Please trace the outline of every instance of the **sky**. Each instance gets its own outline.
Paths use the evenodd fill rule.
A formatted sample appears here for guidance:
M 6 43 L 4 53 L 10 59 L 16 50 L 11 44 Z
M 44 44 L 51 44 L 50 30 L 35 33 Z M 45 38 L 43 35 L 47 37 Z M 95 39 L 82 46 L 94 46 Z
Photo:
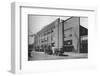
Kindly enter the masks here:
M 83 27 L 88 28 L 88 18 L 86 17 L 84 18 L 80 18 L 80 25 L 85 26 Z
M 28 17 L 29 21 L 28 19 L 29 23 L 29 35 L 32 34 L 36 33 L 37 32 L 43 28 L 45 26 L 49 24 L 58 18 L 60 17 L 52 16 L 39 16 L 33 15 L 29 15 L 29 19 Z M 61 17 L 59 18 L 64 20 L 70 18 L 68 17 Z

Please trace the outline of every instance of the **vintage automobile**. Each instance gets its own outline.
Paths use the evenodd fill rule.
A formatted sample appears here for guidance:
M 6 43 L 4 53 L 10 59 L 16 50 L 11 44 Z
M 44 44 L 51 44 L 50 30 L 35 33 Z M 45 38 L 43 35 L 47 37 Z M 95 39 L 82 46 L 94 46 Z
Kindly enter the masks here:
M 63 48 L 57 49 L 56 47 L 55 52 L 54 54 L 60 56 L 61 54 L 62 56 L 64 52 Z
M 33 45 L 28 45 L 28 56 L 31 57 L 32 57 L 32 53 L 31 55 L 33 49 Z

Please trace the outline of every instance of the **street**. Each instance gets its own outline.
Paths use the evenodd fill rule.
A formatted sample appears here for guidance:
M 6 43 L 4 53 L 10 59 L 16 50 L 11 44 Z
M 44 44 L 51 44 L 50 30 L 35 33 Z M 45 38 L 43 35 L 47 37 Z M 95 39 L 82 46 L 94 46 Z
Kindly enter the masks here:
M 77 53 L 67 52 L 63 53 L 65 54 L 61 56 L 51 55 L 46 54 L 43 52 L 37 52 L 33 51 L 32 53 L 32 57 L 29 58 L 29 61 L 36 60 L 51 60 L 64 59 L 77 59 L 84 58 L 88 58 L 88 55 L 85 53 L 80 53 L 82 54 Z

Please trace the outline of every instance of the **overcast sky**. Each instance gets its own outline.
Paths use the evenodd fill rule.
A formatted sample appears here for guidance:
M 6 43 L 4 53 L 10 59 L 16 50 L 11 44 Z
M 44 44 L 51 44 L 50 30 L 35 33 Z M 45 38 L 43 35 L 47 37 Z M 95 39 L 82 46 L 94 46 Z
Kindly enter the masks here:
M 43 28 L 45 26 L 49 24 L 58 18 L 60 17 L 52 16 L 41 16 L 29 15 L 29 35 L 32 34 L 36 33 L 37 32 Z M 64 20 L 70 17 L 61 17 L 59 18 Z

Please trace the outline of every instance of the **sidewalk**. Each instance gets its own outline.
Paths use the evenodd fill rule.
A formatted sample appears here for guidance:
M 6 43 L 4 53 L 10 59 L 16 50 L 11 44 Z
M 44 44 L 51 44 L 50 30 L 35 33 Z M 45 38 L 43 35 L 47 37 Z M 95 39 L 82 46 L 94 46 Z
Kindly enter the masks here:
M 32 57 L 28 59 L 31 60 L 51 60 L 64 59 L 74 59 L 87 58 L 89 56 L 86 54 L 82 54 L 84 53 L 79 54 L 79 53 L 65 52 L 64 55 L 60 56 L 52 55 L 45 54 L 44 52 L 37 52 L 33 51 L 32 53 Z
M 64 54 L 74 58 L 88 58 L 88 54 L 86 53 L 79 53 L 69 52 L 65 52 Z

